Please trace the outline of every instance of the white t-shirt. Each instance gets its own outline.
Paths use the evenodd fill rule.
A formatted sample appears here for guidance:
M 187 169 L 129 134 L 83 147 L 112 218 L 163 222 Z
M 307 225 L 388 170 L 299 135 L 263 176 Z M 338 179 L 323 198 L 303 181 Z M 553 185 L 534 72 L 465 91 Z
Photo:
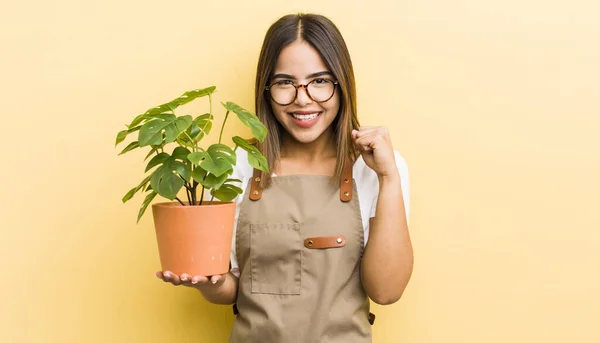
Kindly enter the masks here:
M 353 177 L 355 181 L 358 194 L 360 208 L 365 239 L 364 243 L 366 246 L 369 235 L 369 219 L 375 217 L 379 188 L 378 178 L 375 172 L 366 165 L 362 157 L 359 157 L 353 167 Z M 247 200 L 246 191 L 249 180 L 251 180 L 253 175 L 253 167 L 247 163 L 247 152 L 239 147 L 236 151 L 237 163 L 231 178 L 242 180 L 240 187 L 244 191 L 232 201 L 236 202 L 236 210 L 230 259 L 231 263 L 231 273 L 239 277 L 240 273 L 236 253 L 235 239 L 238 219 L 242 201 Z M 400 174 L 401 180 L 401 185 L 407 219 L 409 215 L 409 190 L 408 167 L 403 157 L 396 151 L 394 151 L 396 164 Z

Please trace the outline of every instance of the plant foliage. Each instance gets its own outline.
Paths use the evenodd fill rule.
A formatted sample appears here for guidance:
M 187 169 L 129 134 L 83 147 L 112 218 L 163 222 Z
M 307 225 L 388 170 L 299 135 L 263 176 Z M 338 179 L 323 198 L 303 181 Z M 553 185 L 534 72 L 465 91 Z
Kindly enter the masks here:
M 230 178 L 236 163 L 235 149 L 242 148 L 248 152 L 248 162 L 255 168 L 268 172 L 268 165 L 265 158 L 256 147 L 247 140 L 238 136 L 232 138 L 233 148 L 222 143 L 223 130 L 230 113 L 235 113 L 238 119 L 249 128 L 254 138 L 261 142 L 265 139 L 267 132 L 266 128 L 254 114 L 231 102 L 221 103 L 226 111 L 221 128 L 218 142 L 205 148 L 199 145 L 202 139 L 211 132 L 214 118 L 212 111 L 212 95 L 217 87 L 212 87 L 189 91 L 169 102 L 152 108 L 134 118 L 125 130 L 118 132 L 115 145 L 122 143 L 127 137 L 137 135 L 136 139 L 131 141 L 118 155 L 144 147 L 149 151 L 146 157 L 145 178 L 125 194 L 121 201 L 126 202 L 139 192 L 146 194 L 138 214 L 137 221 L 141 218 L 152 200 L 158 195 L 170 200 L 176 200 L 183 205 L 198 205 L 203 204 L 205 190 L 209 190 L 212 197 L 224 201 L 231 201 L 243 190 L 234 184 L 242 181 Z M 203 97 L 209 97 L 210 111 L 195 117 L 188 115 L 176 116 L 175 111 L 178 107 Z M 183 201 L 176 196 L 185 187 L 187 202 Z M 200 189 L 200 199 L 197 198 Z

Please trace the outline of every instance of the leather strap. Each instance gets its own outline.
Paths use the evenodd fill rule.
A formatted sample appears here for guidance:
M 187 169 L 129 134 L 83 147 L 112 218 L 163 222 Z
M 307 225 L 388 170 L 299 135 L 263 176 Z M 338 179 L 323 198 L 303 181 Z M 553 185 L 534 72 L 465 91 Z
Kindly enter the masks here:
M 346 238 L 342 234 L 338 236 L 312 237 L 310 237 L 304 240 L 304 245 L 306 248 L 313 249 L 337 248 L 342 247 L 346 244 Z
M 353 174 L 352 176 L 353 168 L 353 164 L 351 160 L 347 158 L 345 168 L 343 172 L 342 177 L 340 181 L 340 197 L 341 201 L 346 202 L 350 201 L 352 199 L 353 187 Z
M 256 169 L 254 169 L 253 178 L 252 176 L 250 194 L 249 196 L 250 200 L 256 201 L 260 199 L 262 196 L 263 189 L 260 186 L 260 180 L 261 182 L 260 175 L 260 170 Z

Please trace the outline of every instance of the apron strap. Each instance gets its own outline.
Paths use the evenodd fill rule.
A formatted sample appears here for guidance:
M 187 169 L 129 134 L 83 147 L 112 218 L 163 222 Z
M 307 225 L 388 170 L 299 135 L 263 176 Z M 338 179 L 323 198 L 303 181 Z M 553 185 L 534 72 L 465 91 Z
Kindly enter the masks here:
M 346 165 L 343 172 L 342 177 L 340 181 L 340 200 L 343 202 L 347 202 L 352 199 L 353 187 L 353 164 L 351 160 L 347 158 Z
M 256 201 L 260 199 L 262 196 L 262 192 L 263 190 L 261 186 L 260 188 L 260 182 L 261 180 L 260 175 L 261 171 L 257 169 L 254 169 L 253 176 L 251 182 L 251 187 L 250 194 L 249 196 L 250 200 Z

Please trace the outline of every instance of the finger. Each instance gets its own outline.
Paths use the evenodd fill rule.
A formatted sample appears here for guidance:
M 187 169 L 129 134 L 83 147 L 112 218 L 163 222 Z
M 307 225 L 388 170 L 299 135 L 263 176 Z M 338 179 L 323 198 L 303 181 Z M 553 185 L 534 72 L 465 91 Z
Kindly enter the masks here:
M 209 281 L 207 277 L 205 276 L 193 276 L 192 279 L 191 283 L 194 284 L 205 284 L 209 283 Z
M 181 281 L 178 275 L 169 271 L 164 271 L 163 274 L 165 278 L 165 280 L 170 282 L 174 285 L 178 285 L 182 282 Z
M 355 143 L 358 148 L 363 151 L 369 151 L 373 150 L 375 141 L 374 137 L 371 135 L 368 136 L 360 137 L 355 140 Z
M 381 126 L 361 126 L 360 128 L 359 126 L 359 131 L 366 131 L 379 128 Z
M 358 138 L 354 141 L 358 144 L 369 146 L 369 147 L 373 149 L 375 144 L 379 144 L 380 142 L 389 141 L 387 138 L 386 134 L 387 134 L 385 130 L 377 130 L 358 136 Z
M 358 136 L 361 136 L 372 132 L 381 130 L 384 127 L 372 126 L 365 126 L 361 127 L 357 130 L 358 134 Z
M 182 275 L 181 273 L 180 279 L 182 283 L 186 284 L 191 282 L 191 276 L 189 274 L 183 273 Z
M 223 282 L 225 278 L 221 275 L 215 275 L 211 277 L 211 283 L 214 284 L 214 285 L 223 283 Z

